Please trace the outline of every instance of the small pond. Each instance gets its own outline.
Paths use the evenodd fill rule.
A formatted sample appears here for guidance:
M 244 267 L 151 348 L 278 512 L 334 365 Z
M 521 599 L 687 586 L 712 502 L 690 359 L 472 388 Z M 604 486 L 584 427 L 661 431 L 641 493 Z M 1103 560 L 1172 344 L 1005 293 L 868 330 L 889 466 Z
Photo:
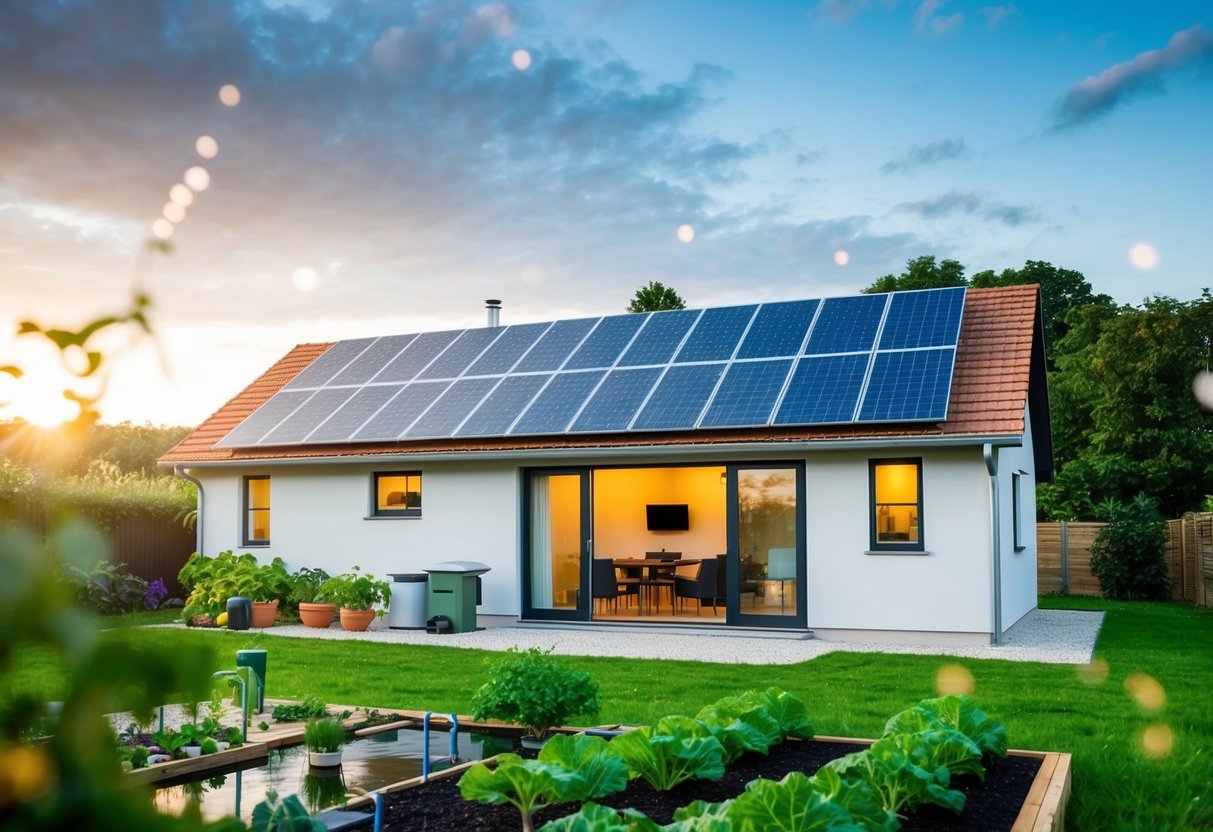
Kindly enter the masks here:
M 343 746 L 343 763 L 339 768 L 317 769 L 309 768 L 307 748 L 301 745 L 270 751 L 268 761 L 251 760 L 219 773 L 196 775 L 190 781 L 160 786 L 155 790 L 154 803 L 164 813 L 178 815 L 197 807 L 203 819 L 213 820 L 234 814 L 249 822 L 253 809 L 270 789 L 282 796 L 297 794 L 312 813 L 343 802 L 346 791 L 351 788 L 369 791 L 422 775 L 422 730 L 401 729 L 384 732 L 352 741 Z M 511 749 L 512 741 L 460 731 L 457 750 L 461 761 L 478 759 Z M 449 753 L 449 734 L 445 731 L 432 731 L 430 737 L 430 757 L 444 756 Z

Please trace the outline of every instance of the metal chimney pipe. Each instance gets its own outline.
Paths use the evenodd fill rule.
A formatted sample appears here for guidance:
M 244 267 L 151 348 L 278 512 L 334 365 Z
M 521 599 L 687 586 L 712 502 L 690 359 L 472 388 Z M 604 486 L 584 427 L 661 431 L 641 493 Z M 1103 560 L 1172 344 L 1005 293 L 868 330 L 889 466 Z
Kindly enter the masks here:
M 487 314 L 487 326 L 490 328 L 500 327 L 501 300 L 497 299 L 485 299 Z

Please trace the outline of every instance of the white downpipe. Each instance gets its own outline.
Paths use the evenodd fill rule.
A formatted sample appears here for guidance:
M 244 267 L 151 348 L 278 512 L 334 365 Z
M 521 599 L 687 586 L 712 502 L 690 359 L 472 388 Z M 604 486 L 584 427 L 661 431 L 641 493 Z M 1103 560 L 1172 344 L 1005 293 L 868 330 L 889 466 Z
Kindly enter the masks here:
M 203 520 L 204 498 L 204 487 L 201 481 L 188 473 L 184 466 L 176 463 L 173 467 L 173 475 L 191 482 L 196 485 L 197 493 L 196 538 L 196 551 L 204 554 L 203 540 L 204 528 Z
M 990 478 L 990 494 L 992 537 L 993 593 L 993 625 L 992 642 L 996 645 L 1003 645 L 1001 579 L 1001 554 L 1000 497 L 998 473 L 998 455 L 996 447 L 988 443 L 983 445 L 983 456 Z

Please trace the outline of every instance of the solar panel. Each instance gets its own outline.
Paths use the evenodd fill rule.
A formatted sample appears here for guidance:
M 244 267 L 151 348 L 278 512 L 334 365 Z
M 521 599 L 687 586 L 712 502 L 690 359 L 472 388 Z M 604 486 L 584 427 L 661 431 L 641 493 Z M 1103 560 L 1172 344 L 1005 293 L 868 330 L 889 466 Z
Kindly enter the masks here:
M 720 361 L 731 359 L 739 342 L 759 306 L 747 306 L 714 308 L 705 310 L 676 358 L 677 362 Z
M 617 369 L 611 371 L 586 404 L 571 428 L 573 432 L 625 431 L 661 373 L 661 368 L 644 368 L 639 369 Z
M 653 431 L 944 419 L 966 293 L 959 288 L 653 313 L 351 340 L 336 343 L 218 443 L 216 447 L 398 441 L 405 439 L 624 431 Z
M 504 436 L 510 427 L 547 381 L 552 377 L 548 374 L 505 377 L 456 432 L 457 436 Z
M 416 376 L 460 335 L 462 331 L 423 333 L 416 338 L 394 359 L 384 367 L 380 373 L 373 377 L 372 381 L 376 383 L 410 381 Z
M 869 362 L 869 352 L 852 354 L 802 358 L 799 362 L 772 423 L 782 425 L 842 423 L 852 421 Z
M 676 365 L 669 368 L 631 427 L 634 430 L 656 430 L 689 429 L 694 427 L 724 370 L 727 365 L 722 362 L 710 364 Z
M 601 368 L 609 367 L 614 364 L 646 319 L 644 315 L 627 314 L 604 318 L 564 366 L 566 370 Z
M 888 295 L 877 294 L 825 299 L 814 326 L 805 350 L 806 355 L 816 355 L 862 351 L 867 352 L 871 351 L 886 306 Z
M 648 322 L 619 361 L 619 366 L 630 366 L 664 364 L 668 362 L 700 314 L 700 310 L 682 310 L 656 313 L 651 315 Z
M 362 388 L 307 437 L 307 442 L 345 442 L 386 403 L 403 388 L 403 385 L 376 385 Z
M 372 337 L 338 342 L 328 349 L 282 388 L 286 390 L 321 386 L 344 368 L 357 357 L 376 339 Z
M 763 305 L 754 320 L 737 354 L 738 359 L 789 356 L 798 354 L 819 302 L 818 299 L 767 304 Z
M 438 397 L 451 383 L 447 381 L 439 382 L 415 382 L 406 386 L 392 399 L 367 423 L 352 436 L 352 441 L 394 441 L 403 435 L 407 429 Z
M 379 338 L 340 372 L 326 383 L 329 386 L 366 383 L 418 336 L 414 334 L 406 335 Z
M 456 428 L 461 424 L 498 381 L 490 377 L 456 380 L 413 425 L 406 433 L 407 438 L 422 438 L 451 436 Z
M 859 421 L 943 420 L 946 416 L 947 404 L 955 353 L 954 347 L 923 350 L 877 353 L 859 416 Z
M 792 359 L 781 359 L 735 363 L 729 368 L 699 427 L 740 427 L 766 425 L 773 407 L 791 368 Z
M 510 431 L 510 435 L 542 434 L 563 432 L 604 375 L 602 370 L 588 372 L 564 373 L 556 375 L 534 400 Z
M 903 349 L 955 345 L 957 341 L 965 291 L 963 287 L 944 289 L 893 293 L 879 344 L 879 350 Z
M 467 371 L 467 376 L 488 375 L 495 375 L 508 372 L 523 354 L 534 345 L 539 338 L 552 324 L 546 323 L 507 326 L 504 332 Z
M 562 321 L 555 322 L 532 349 L 524 357 L 515 368 L 515 372 L 553 371 L 560 369 L 571 353 L 581 342 L 600 319 L 593 318 Z

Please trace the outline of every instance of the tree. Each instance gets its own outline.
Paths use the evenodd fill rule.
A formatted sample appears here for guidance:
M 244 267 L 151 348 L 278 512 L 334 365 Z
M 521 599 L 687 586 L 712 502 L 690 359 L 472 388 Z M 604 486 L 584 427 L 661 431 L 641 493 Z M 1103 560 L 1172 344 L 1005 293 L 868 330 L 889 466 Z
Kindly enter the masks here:
M 889 274 L 879 278 L 863 291 L 867 293 L 880 293 L 898 291 L 966 286 L 965 267 L 956 260 L 946 259 L 937 263 L 934 255 L 924 255 L 907 261 L 906 269 L 899 275 Z
M 1021 269 L 1008 268 L 997 274 L 992 269 L 973 274 L 969 285 L 976 288 L 1024 285 L 1035 283 L 1040 284 L 1041 304 L 1044 335 L 1051 368 L 1053 367 L 1052 359 L 1063 338 L 1069 330 L 1067 316 L 1071 310 L 1094 304 L 1103 307 L 1110 307 L 1114 305 L 1111 297 L 1105 294 L 1095 294 L 1090 284 L 1081 272 L 1057 267 L 1048 262 L 1028 260 Z
M 673 289 L 655 281 L 651 281 L 645 286 L 638 289 L 625 311 L 637 313 L 685 309 L 686 305 L 685 300 Z

